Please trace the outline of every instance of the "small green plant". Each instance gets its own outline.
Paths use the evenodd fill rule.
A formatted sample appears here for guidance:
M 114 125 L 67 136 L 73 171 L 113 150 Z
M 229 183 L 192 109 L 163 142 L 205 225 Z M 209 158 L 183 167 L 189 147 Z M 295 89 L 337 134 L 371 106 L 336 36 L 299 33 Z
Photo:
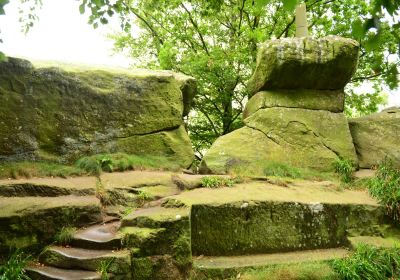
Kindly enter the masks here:
M 146 156 L 130 155 L 122 153 L 116 153 L 114 154 L 101 154 L 80 158 L 76 163 L 77 167 L 84 170 L 88 173 L 94 175 L 99 175 L 102 171 L 109 172 L 132 170 L 155 169 L 159 169 L 176 170 L 180 168 L 177 165 L 169 161 L 165 158 L 159 157 Z
M 23 252 L 16 250 L 10 257 L 4 265 L 0 266 L 0 279 L 3 280 L 26 280 L 30 279 L 25 273 L 25 268 L 30 258 L 30 256 L 25 255 Z
M 138 190 L 137 193 L 136 198 L 137 202 L 139 205 L 143 205 L 146 202 L 153 200 L 155 198 L 152 195 L 147 192 L 143 190 Z
M 339 158 L 334 162 L 335 171 L 340 177 L 342 182 L 345 183 L 349 183 L 351 182 L 353 178 L 352 175 L 355 169 L 354 167 L 354 163 L 351 160 Z
M 68 244 L 73 238 L 74 234 L 75 234 L 77 229 L 74 227 L 64 227 L 56 234 L 55 239 L 56 243 L 64 245 Z
M 389 215 L 396 221 L 399 222 L 400 220 L 400 170 L 394 167 L 391 161 L 385 160 L 379 167 L 376 174 L 374 178 L 370 179 L 368 183 L 368 189 L 370 194 L 377 199 L 378 199 L 381 204 L 385 205 Z
M 225 177 L 219 176 L 203 176 L 201 180 L 201 184 L 203 187 L 210 188 L 217 188 L 228 187 L 232 187 L 234 183 L 235 183 L 233 179 Z
M 264 175 L 267 176 L 283 177 L 290 178 L 302 178 L 302 172 L 298 169 L 294 167 L 290 166 L 280 163 L 276 163 L 270 162 L 272 163 L 267 163 L 264 167 Z
M 97 270 L 101 275 L 101 279 L 104 280 L 108 280 L 110 279 L 109 272 L 111 264 L 114 262 L 114 258 L 107 260 L 105 260 L 101 261 L 99 265 Z
M 39 162 L 21 161 L 19 162 L 6 162 L 0 163 L 0 178 L 11 178 L 16 179 L 21 178 L 44 177 L 63 177 L 63 178 L 85 174 L 85 171 L 73 166 L 63 165 L 57 163 L 51 162 L 45 162 L 43 161 Z
M 370 279 L 376 280 L 399 279 L 400 273 L 400 253 L 399 248 L 379 248 L 361 243 L 356 249 L 354 253 L 343 259 L 338 259 L 333 262 L 332 267 L 339 275 L 342 280 L 359 280 Z

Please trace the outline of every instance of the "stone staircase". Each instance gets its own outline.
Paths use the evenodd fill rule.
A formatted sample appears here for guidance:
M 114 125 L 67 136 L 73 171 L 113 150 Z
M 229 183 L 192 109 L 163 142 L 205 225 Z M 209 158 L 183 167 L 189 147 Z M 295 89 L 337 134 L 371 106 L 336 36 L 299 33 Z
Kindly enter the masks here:
M 31 279 L 143 279 L 224 279 L 235 277 L 245 270 L 293 263 L 324 262 L 345 256 L 350 248 L 358 243 L 370 243 L 382 246 L 391 246 L 397 241 L 400 234 L 394 231 L 388 234 L 384 209 L 364 191 L 337 190 L 332 182 L 322 182 L 294 180 L 281 185 L 268 180 L 252 180 L 227 188 L 216 189 L 198 188 L 185 191 L 177 190 L 176 185 L 164 182 L 162 187 L 154 182 L 145 186 L 142 181 L 133 191 L 127 191 L 129 202 L 140 196 L 140 189 L 146 188 L 153 191 L 153 199 L 127 214 L 116 217 L 107 216 L 114 206 L 100 205 L 98 201 L 81 206 L 79 213 L 90 213 L 97 218 L 78 224 L 58 224 L 80 227 L 66 244 L 51 244 L 39 256 L 37 262 L 30 265 L 27 270 Z M 37 201 L 35 206 L 47 209 L 40 218 L 46 220 L 46 213 L 63 214 L 59 210 L 61 201 L 70 206 L 81 200 L 96 200 L 89 188 L 84 196 L 65 195 L 45 197 L 17 197 L 25 202 L 31 200 Z M 111 192 L 130 190 L 125 180 L 123 186 L 113 185 Z M 47 189 L 41 183 L 40 193 L 45 194 Z M 7 194 L 16 190 L 7 186 Z M 47 207 L 43 206 L 50 201 L 54 202 Z M 34 194 L 34 188 L 30 188 L 30 195 Z M 0 204 L 8 200 L 0 198 Z M 117 201 L 123 201 L 120 194 Z

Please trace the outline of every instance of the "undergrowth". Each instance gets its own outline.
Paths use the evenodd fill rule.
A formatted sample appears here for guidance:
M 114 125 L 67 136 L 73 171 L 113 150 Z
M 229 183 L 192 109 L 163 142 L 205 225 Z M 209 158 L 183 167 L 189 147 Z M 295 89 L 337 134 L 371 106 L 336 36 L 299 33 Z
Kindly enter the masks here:
M 122 153 L 117 153 L 115 154 L 100 154 L 81 158 L 76 162 L 76 166 L 80 169 L 84 170 L 89 174 L 95 175 L 99 175 L 102 171 L 109 172 L 132 170 L 157 169 L 177 170 L 180 168 L 175 164 L 162 157 L 144 156 L 130 155 Z
M 201 184 L 203 187 L 210 188 L 217 188 L 228 187 L 232 187 L 235 182 L 233 179 L 221 176 L 203 176 L 201 180 Z
M 389 215 L 396 221 L 400 223 L 400 170 L 394 167 L 391 161 L 385 160 L 378 168 L 377 172 L 374 178 L 370 179 L 368 183 L 368 189 L 370 194 L 377 199 L 381 204 L 385 205 Z
M 355 167 L 353 162 L 351 160 L 339 158 L 334 162 L 335 171 L 340 177 L 342 182 L 345 183 L 349 183 L 352 181 L 353 177 L 353 172 L 355 171 Z
M 8 178 L 17 179 L 21 178 L 44 177 L 63 177 L 63 178 L 82 175 L 86 173 L 85 171 L 81 169 L 74 166 L 61 165 L 56 163 L 46 162 L 36 162 L 22 161 L 20 162 L 6 162 L 0 164 L 0 178 Z
M 286 265 L 280 265 L 271 267 L 251 269 L 240 274 L 234 277 L 230 278 L 232 280 L 236 279 L 247 280 L 338 280 L 340 279 L 336 273 L 332 269 L 329 264 L 325 263 L 312 262 L 308 263 L 307 262 L 303 263 L 294 264 Z
M 65 245 L 69 243 L 73 238 L 73 237 L 77 230 L 75 227 L 70 227 L 66 226 L 68 227 L 63 227 L 55 236 L 55 242 L 61 245 Z
M 103 172 L 110 172 L 132 170 L 168 170 L 175 171 L 179 170 L 179 166 L 164 157 L 144 156 L 130 155 L 122 153 L 117 153 L 115 154 L 102 154 L 84 157 L 80 158 L 74 165 L 65 165 L 54 162 L 46 161 L 32 161 L 6 162 L 0 163 L 0 178 L 10 178 L 14 179 L 40 177 L 60 177 L 64 178 L 76 176 L 89 175 L 99 175 Z
M 338 259 L 334 261 L 332 267 L 340 275 L 340 279 L 347 280 L 366 280 L 364 279 L 378 280 L 399 279 L 400 275 L 400 252 L 399 248 L 379 248 L 369 245 L 361 244 L 356 249 L 354 253 L 343 259 Z
M 5 264 L 0 266 L 0 279 L 3 280 L 26 280 L 30 279 L 25 273 L 25 268 L 27 264 L 31 257 L 26 255 L 22 252 L 17 250 L 17 251 L 12 254 L 9 258 Z
M 111 265 L 114 261 L 115 259 L 113 258 L 109 260 L 105 260 L 101 261 L 97 269 L 97 270 L 101 276 L 101 279 L 104 280 L 109 280 L 110 278 L 109 274 L 109 270 Z

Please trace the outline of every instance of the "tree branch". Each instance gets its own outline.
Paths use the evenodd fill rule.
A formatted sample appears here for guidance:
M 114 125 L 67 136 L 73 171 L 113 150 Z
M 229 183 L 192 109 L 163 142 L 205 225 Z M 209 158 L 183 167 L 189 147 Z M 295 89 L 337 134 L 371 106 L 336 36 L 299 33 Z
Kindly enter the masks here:
M 202 45 L 204 49 L 208 56 L 209 55 L 210 55 L 206 44 L 202 34 L 201 33 L 196 22 L 194 20 L 191 13 L 190 12 L 182 2 L 181 5 L 188 15 L 189 17 L 189 19 L 196 31 L 199 36 L 202 43 Z

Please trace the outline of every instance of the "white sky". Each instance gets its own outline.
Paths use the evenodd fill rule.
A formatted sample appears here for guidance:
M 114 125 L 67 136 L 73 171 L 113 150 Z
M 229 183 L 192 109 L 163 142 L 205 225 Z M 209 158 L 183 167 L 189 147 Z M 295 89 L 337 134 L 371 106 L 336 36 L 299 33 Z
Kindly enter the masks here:
M 43 8 L 38 12 L 39 20 L 30 31 L 26 35 L 21 32 L 21 25 L 18 20 L 19 19 L 18 8 L 19 1 L 13 0 L 5 6 L 6 16 L 0 16 L 0 26 L 1 32 L 0 37 L 5 42 L 0 45 L 0 50 L 10 56 L 22 57 L 39 60 L 57 60 L 74 63 L 91 64 L 110 65 L 126 67 L 129 66 L 129 59 L 121 55 L 113 55 L 112 49 L 113 45 L 112 41 L 106 38 L 107 34 L 113 30 L 118 30 L 119 26 L 116 17 L 115 21 L 107 25 L 95 29 L 87 23 L 88 17 L 79 13 L 79 1 L 69 0 L 43 0 Z
M 129 66 L 130 59 L 120 54 L 114 55 L 112 49 L 113 45 L 112 41 L 106 38 L 106 34 L 119 30 L 119 25 L 117 19 L 104 26 L 95 29 L 87 23 L 87 16 L 80 15 L 78 7 L 80 1 L 68 0 L 43 0 L 43 8 L 38 12 L 39 20 L 27 35 L 21 33 L 21 26 L 18 20 L 19 16 L 17 7 L 20 2 L 16 0 L 12 0 L 11 3 L 5 6 L 6 16 L 0 16 L 0 26 L 1 32 L 0 37 L 5 42 L 0 45 L 0 50 L 10 56 L 22 57 L 34 60 L 52 60 L 75 63 L 94 65 L 103 65 L 125 67 Z M 388 106 L 400 106 L 400 88 L 394 92 L 388 92 L 389 103 Z

